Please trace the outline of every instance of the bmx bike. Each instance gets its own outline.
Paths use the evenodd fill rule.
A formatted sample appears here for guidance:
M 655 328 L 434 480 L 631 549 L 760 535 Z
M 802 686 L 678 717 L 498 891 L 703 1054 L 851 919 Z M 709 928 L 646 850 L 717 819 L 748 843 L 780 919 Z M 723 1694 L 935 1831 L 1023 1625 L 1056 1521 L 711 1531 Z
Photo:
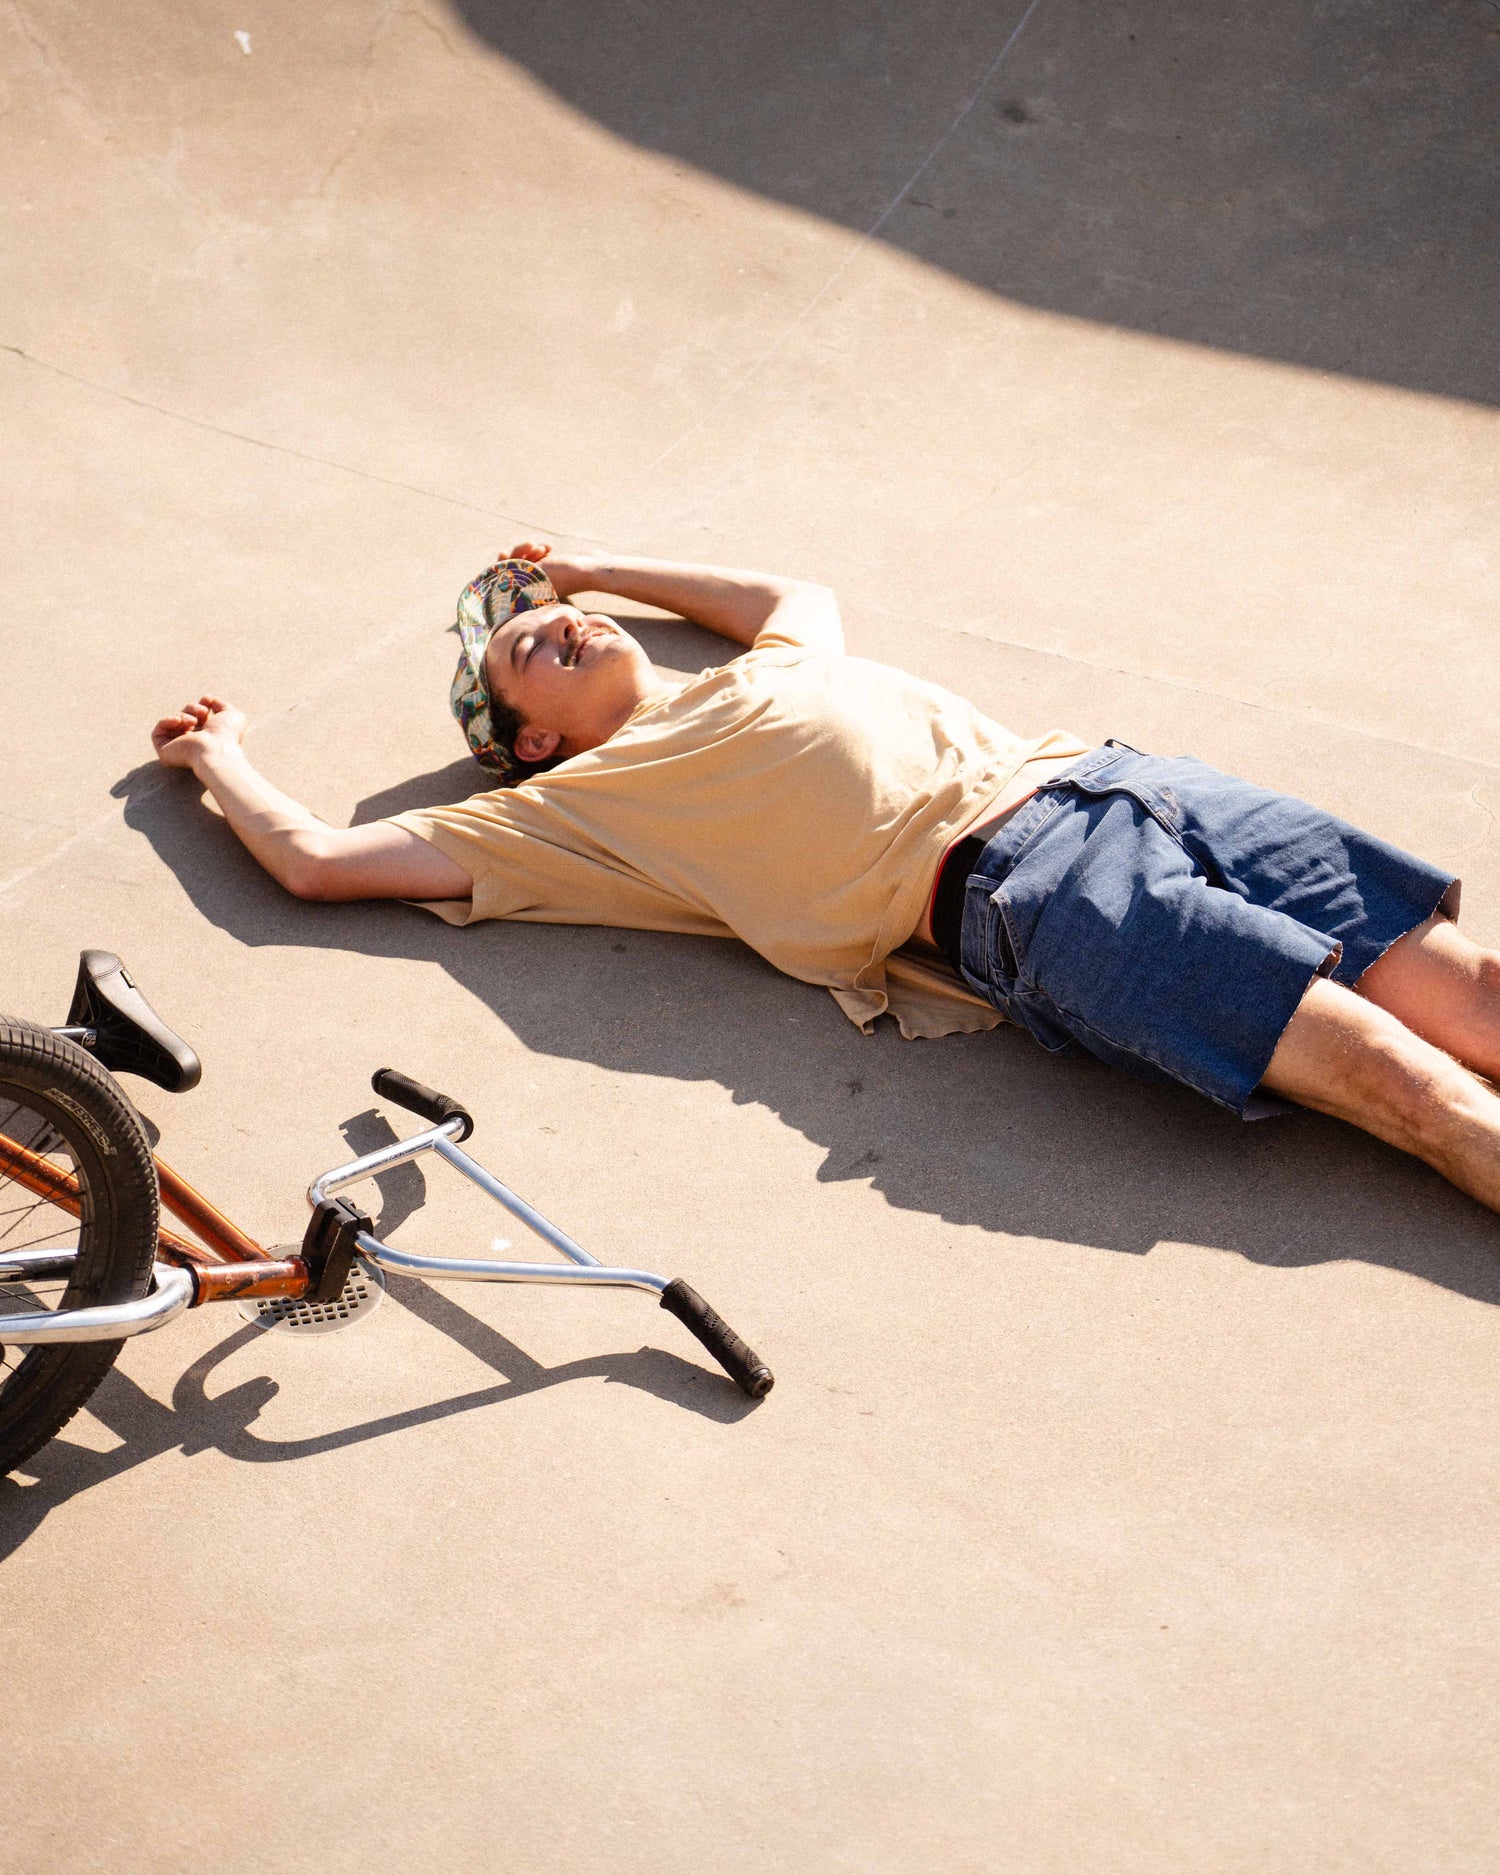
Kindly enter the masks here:
M 475 1124 L 463 1104 L 389 1068 L 371 1077 L 376 1095 L 428 1121 L 428 1127 L 318 1175 L 307 1190 L 312 1216 L 297 1254 L 268 1252 L 153 1153 L 142 1119 L 113 1075 L 128 1071 L 169 1092 L 187 1091 L 202 1077 L 198 1055 L 160 1019 L 112 952 L 83 951 L 67 1023 L 54 1029 L 0 1016 L 0 1476 L 17 1467 L 60 1431 L 96 1389 L 128 1338 L 162 1328 L 191 1308 L 231 1300 L 269 1325 L 326 1331 L 378 1301 L 386 1270 L 431 1281 L 523 1282 L 646 1290 L 691 1331 L 747 1396 L 760 1399 L 774 1384 L 770 1369 L 683 1280 L 601 1263 L 462 1150 Z M 560 1255 L 562 1260 L 536 1263 L 415 1255 L 377 1238 L 370 1216 L 341 1194 L 368 1178 L 431 1154 L 471 1181 Z M 161 1224 L 162 1207 L 193 1234 L 185 1236 Z

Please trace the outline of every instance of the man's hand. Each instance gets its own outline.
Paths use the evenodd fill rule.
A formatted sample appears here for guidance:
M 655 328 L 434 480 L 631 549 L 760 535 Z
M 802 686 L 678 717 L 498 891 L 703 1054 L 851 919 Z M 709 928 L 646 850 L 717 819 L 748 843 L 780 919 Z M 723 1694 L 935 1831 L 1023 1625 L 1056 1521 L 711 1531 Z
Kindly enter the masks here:
M 512 547 L 506 557 L 527 560 L 540 565 L 547 575 L 560 599 L 568 599 L 577 592 L 597 589 L 593 583 L 597 570 L 595 562 L 584 556 L 558 554 L 548 541 L 525 540 Z
M 598 592 L 650 605 L 678 614 L 749 648 L 762 632 L 772 628 L 785 640 L 831 656 L 843 652 L 844 642 L 837 601 L 831 589 L 818 583 L 728 568 L 639 558 L 558 555 L 546 541 L 527 539 L 514 546 L 507 557 L 532 561 L 543 568 L 560 598 L 568 599 L 578 592 Z
M 159 761 L 167 767 L 192 770 L 214 798 L 231 828 L 258 862 L 296 897 L 335 901 L 369 898 L 462 899 L 472 893 L 472 876 L 436 846 L 406 829 L 383 821 L 347 829 L 331 827 L 297 801 L 273 788 L 254 768 L 240 745 L 247 718 L 222 699 L 206 696 L 158 722 L 151 736 Z
M 196 770 L 204 759 L 240 743 L 246 726 L 245 714 L 221 699 L 206 696 L 184 706 L 181 712 L 162 718 L 152 731 L 152 741 L 158 760 L 166 767 Z

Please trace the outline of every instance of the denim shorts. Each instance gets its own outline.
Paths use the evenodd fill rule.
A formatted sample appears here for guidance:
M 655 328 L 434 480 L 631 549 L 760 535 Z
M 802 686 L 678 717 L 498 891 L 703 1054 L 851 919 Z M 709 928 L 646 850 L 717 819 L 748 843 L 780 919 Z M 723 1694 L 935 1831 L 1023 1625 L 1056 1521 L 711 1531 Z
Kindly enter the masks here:
M 964 891 L 961 970 L 972 988 L 1052 1052 L 1083 1050 L 1145 1078 L 1186 1084 L 1247 1119 L 1286 1109 L 1288 1104 L 1258 1089 L 1277 1042 L 1313 978 L 1322 974 L 1351 987 L 1388 947 L 1439 910 L 1456 917 L 1460 884 L 1455 877 L 1301 801 L 1242 782 L 1190 757 L 1154 757 L 1111 741 L 1051 779 L 1015 811 L 979 855 Z

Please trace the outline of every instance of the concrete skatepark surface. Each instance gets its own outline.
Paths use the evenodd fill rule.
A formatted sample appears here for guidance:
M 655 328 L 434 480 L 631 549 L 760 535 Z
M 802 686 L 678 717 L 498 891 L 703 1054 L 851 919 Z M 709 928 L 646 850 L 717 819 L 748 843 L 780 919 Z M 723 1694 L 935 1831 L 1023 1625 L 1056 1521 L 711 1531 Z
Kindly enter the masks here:
M 112 947 L 206 1058 L 202 1088 L 178 1101 L 141 1089 L 167 1156 L 268 1244 L 300 1238 L 309 1176 L 390 1134 L 367 1077 L 390 1062 L 469 1101 L 479 1157 L 599 1254 L 686 1275 L 773 1363 L 778 1389 L 752 1409 L 645 1298 L 404 1284 L 357 1330 L 299 1343 L 210 1309 L 130 1346 L 89 1410 L 0 1492 L 9 1801 L 0 1862 L 8 1870 L 1481 1871 L 1495 1867 L 1497 1223 L 1417 1163 L 1313 1115 L 1245 1127 L 1198 1100 L 1044 1054 L 1015 1032 L 915 1044 L 855 1034 L 831 1003 L 734 945 L 602 930 L 442 926 L 413 909 L 298 905 L 255 870 L 185 781 L 150 765 L 150 722 L 205 689 L 241 703 L 264 771 L 337 822 L 481 786 L 445 709 L 453 597 L 518 535 L 802 572 L 839 589 L 852 648 L 953 685 L 1011 725 L 1188 752 L 1322 803 L 1463 873 L 1466 929 L 1499 943 L 1494 143 L 1500 16 L 1492 5 L 913 5 L 449 4 L 11 0 L 0 11 L 6 493 L 2 1005 L 60 1022 L 80 947 Z M 497 1219 L 440 1172 L 405 1171 L 378 1193 L 400 1244 L 482 1253 Z M 695 627 L 640 622 L 657 662 L 691 672 L 725 653 Z

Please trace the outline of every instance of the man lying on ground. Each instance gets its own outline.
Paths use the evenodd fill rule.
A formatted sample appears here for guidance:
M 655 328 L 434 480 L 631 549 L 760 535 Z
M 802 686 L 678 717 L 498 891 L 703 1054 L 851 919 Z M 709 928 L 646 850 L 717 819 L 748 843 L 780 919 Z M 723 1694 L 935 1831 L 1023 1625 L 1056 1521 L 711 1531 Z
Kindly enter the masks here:
M 1490 1208 L 1500 1209 L 1500 1097 L 1479 1076 L 1500 1080 L 1500 959 L 1456 931 L 1457 879 L 1296 799 L 1269 793 L 1187 758 L 1160 758 L 1055 732 L 1022 741 L 950 691 L 845 653 L 834 594 L 810 583 L 690 564 L 566 555 L 527 541 L 469 585 L 459 601 L 460 660 L 450 699 L 476 756 L 495 776 L 493 792 L 344 830 L 327 825 L 258 775 L 241 748 L 242 714 L 211 696 L 158 723 L 152 738 L 161 762 L 193 771 L 256 859 L 296 896 L 324 901 L 387 897 L 423 902 L 454 924 L 501 917 L 738 936 L 791 976 L 826 987 L 864 1029 L 889 1008 L 909 1037 L 1019 1023 L 1050 1051 L 1080 1048 L 1149 1079 L 1180 1081 L 1248 1119 L 1298 1103 L 1347 1120 L 1426 1161 Z M 748 649 L 689 680 L 665 681 L 618 623 L 569 602 L 587 591 L 670 609 Z

